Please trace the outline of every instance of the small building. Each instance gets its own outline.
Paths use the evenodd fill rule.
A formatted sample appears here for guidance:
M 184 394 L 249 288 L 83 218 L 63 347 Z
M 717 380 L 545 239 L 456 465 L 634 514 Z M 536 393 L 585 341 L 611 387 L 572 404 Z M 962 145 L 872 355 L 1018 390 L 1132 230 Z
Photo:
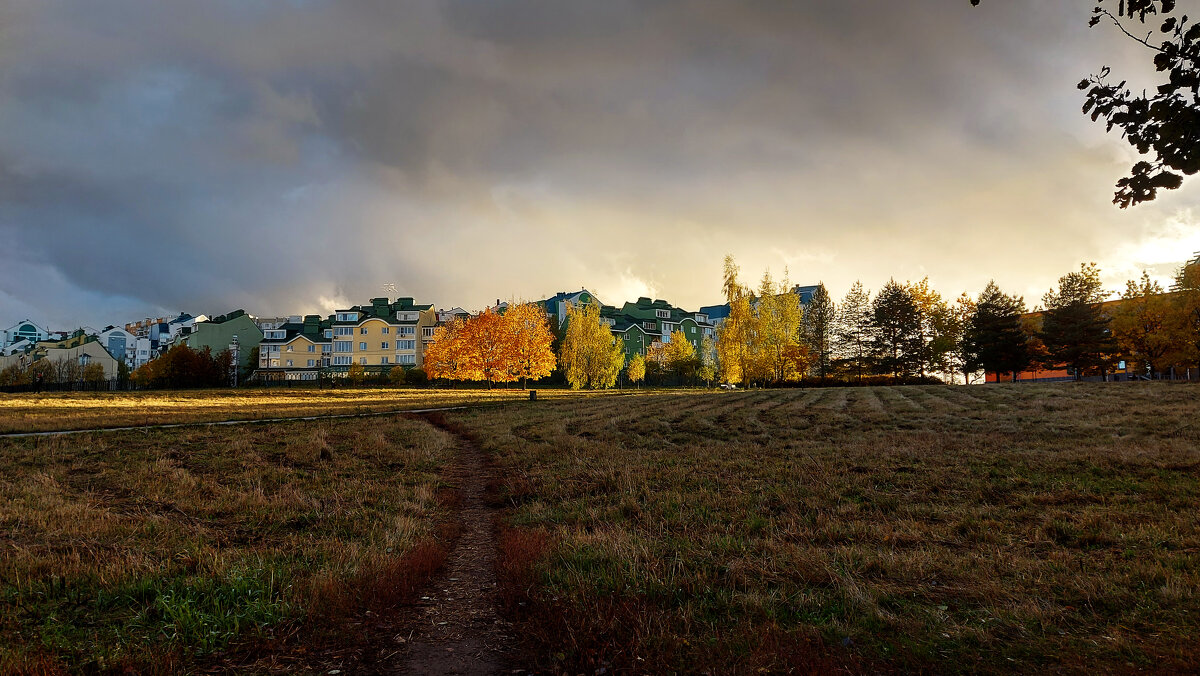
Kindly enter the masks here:
M 112 326 L 109 326 L 98 335 L 98 340 L 114 359 L 125 362 L 129 367 L 134 364 L 136 357 L 136 351 L 137 337 L 125 329 Z
M 603 306 L 602 302 L 585 288 L 575 292 L 561 292 L 545 300 L 538 301 L 534 304 L 543 309 L 552 320 L 556 328 L 561 328 L 567 319 L 569 308 L 573 306 L 577 307 L 594 303 Z
M 31 320 L 26 319 L 0 333 L 0 349 L 6 349 L 18 341 L 25 340 L 32 344 L 51 339 L 51 333 Z
M 190 330 L 183 331 L 172 343 L 186 345 L 195 351 L 207 348 L 215 355 L 224 350 L 229 349 L 235 338 L 237 339 L 239 370 L 246 372 L 258 366 L 252 360 L 252 351 L 263 340 L 263 332 L 244 310 L 238 309 L 227 314 L 211 318 L 207 321 L 194 323 Z

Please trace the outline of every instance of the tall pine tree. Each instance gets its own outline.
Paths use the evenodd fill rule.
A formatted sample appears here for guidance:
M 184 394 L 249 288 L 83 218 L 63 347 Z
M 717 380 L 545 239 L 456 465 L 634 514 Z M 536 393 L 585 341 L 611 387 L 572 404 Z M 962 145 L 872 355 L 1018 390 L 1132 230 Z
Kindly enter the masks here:
M 1066 366 L 1072 370 L 1077 381 L 1087 370 L 1106 367 L 1111 361 L 1111 356 L 1117 349 L 1109 328 L 1109 318 L 1104 314 L 1101 304 L 1105 296 L 1099 277 L 1099 270 L 1095 263 L 1081 264 L 1080 272 L 1067 274 L 1059 279 L 1059 286 L 1043 295 L 1044 311 L 1039 336 L 1046 347 L 1049 359 L 1053 364 Z
M 890 279 L 879 292 L 872 304 L 872 323 L 874 330 L 872 349 L 881 371 L 899 379 L 909 376 L 921 366 L 924 348 L 920 311 L 910 291 L 904 286 Z
M 803 315 L 802 327 L 804 339 L 812 353 L 813 363 L 811 369 L 820 378 L 828 377 L 832 363 L 832 347 L 837 317 L 837 308 L 822 281 L 817 287 Z
M 861 282 L 855 281 L 839 307 L 836 335 L 839 345 L 838 353 L 847 372 L 861 381 L 863 377 L 871 368 L 871 346 L 873 335 L 872 312 L 869 292 L 864 290 Z
M 1031 359 L 1027 335 L 1022 328 L 1021 317 L 1026 309 L 1022 298 L 1004 294 L 994 282 L 990 281 L 981 294 L 967 322 L 962 340 L 962 348 L 966 371 L 971 372 L 981 370 L 997 374 L 997 379 L 1002 374 L 1011 374 L 1014 381 L 1017 374 L 1029 366 Z

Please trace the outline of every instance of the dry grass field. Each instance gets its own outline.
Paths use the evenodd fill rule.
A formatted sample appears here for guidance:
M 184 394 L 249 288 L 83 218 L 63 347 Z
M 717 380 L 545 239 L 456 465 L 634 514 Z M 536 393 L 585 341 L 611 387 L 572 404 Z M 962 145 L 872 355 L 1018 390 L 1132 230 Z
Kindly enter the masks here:
M 1191 671 L 1200 667 L 1200 395 L 1195 386 L 1069 384 L 971 387 L 900 387 L 746 392 L 590 400 L 457 414 L 498 465 L 500 498 L 507 507 L 501 554 L 509 610 L 520 623 L 530 659 L 555 672 L 633 671 L 735 673 L 797 671 L 1060 672 Z
M 335 414 L 352 414 L 523 400 L 528 394 L 518 389 L 480 390 L 390 388 L 380 389 L 251 388 L 240 390 L 185 390 L 181 391 L 81 392 L 0 395 L 0 433 L 87 429 L 158 424 L 205 422 Z M 565 390 L 543 390 L 538 395 L 544 398 L 580 396 Z
M 439 474 L 453 450 L 453 438 L 419 420 L 375 419 L 125 432 L 0 440 L 0 673 L 80 673 L 173 672 L 229 646 L 272 645 L 299 636 L 309 641 L 336 618 L 395 601 L 442 562 L 444 541 L 435 528 L 446 510 Z
M 0 419 L 10 429 L 77 427 L 99 420 L 167 422 L 261 416 L 445 405 L 456 397 L 489 397 L 495 405 L 444 414 L 446 430 L 465 434 L 492 459 L 490 503 L 498 512 L 500 605 L 521 639 L 516 665 L 561 673 L 935 672 L 1193 672 L 1200 662 L 1200 394 L 1195 385 L 1069 384 L 971 387 L 895 387 L 729 392 L 642 392 L 635 396 L 549 394 L 545 401 L 515 403 L 524 393 L 373 391 L 67 395 L 42 397 L 80 415 L 64 423 L 25 396 L 0 399 Z M 422 419 L 382 417 L 0 439 L 0 673 L 189 671 L 236 663 L 260 671 L 299 671 L 323 662 L 279 662 L 271 655 L 346 640 L 346 619 L 400 607 L 453 553 L 457 508 L 445 472 L 464 444 Z

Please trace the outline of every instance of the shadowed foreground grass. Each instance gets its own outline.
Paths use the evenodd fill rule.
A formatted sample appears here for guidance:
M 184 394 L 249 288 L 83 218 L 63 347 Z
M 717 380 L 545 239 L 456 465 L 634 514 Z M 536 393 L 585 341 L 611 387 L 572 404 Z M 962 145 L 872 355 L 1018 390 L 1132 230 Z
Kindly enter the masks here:
M 453 439 L 419 420 L 379 419 L 113 433 L 0 441 L 0 673 L 174 671 L 227 647 L 274 641 L 296 632 L 319 629 L 327 620 L 394 601 L 408 575 L 433 570 L 444 556 L 434 523 L 445 510 L 439 497 L 439 472 L 452 455 Z
M 542 668 L 591 673 L 598 668 L 659 672 L 845 671 L 1186 671 L 1200 665 L 1200 389 L 1156 384 L 1020 385 L 977 387 L 916 387 L 767 391 L 558 402 L 453 415 L 473 431 L 501 468 L 500 496 L 508 507 L 500 564 L 507 581 L 504 597 L 532 656 Z

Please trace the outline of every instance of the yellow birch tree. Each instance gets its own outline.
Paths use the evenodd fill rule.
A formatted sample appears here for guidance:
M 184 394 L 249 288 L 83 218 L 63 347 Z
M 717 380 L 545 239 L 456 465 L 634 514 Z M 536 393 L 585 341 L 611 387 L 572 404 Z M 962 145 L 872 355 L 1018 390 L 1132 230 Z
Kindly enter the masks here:
M 560 364 L 570 385 L 575 389 L 585 388 L 600 389 L 613 387 L 624 364 L 624 353 L 621 345 L 614 337 L 606 324 L 600 322 L 598 304 L 588 304 L 580 308 L 572 306 L 568 309 L 567 327 L 560 354 Z

